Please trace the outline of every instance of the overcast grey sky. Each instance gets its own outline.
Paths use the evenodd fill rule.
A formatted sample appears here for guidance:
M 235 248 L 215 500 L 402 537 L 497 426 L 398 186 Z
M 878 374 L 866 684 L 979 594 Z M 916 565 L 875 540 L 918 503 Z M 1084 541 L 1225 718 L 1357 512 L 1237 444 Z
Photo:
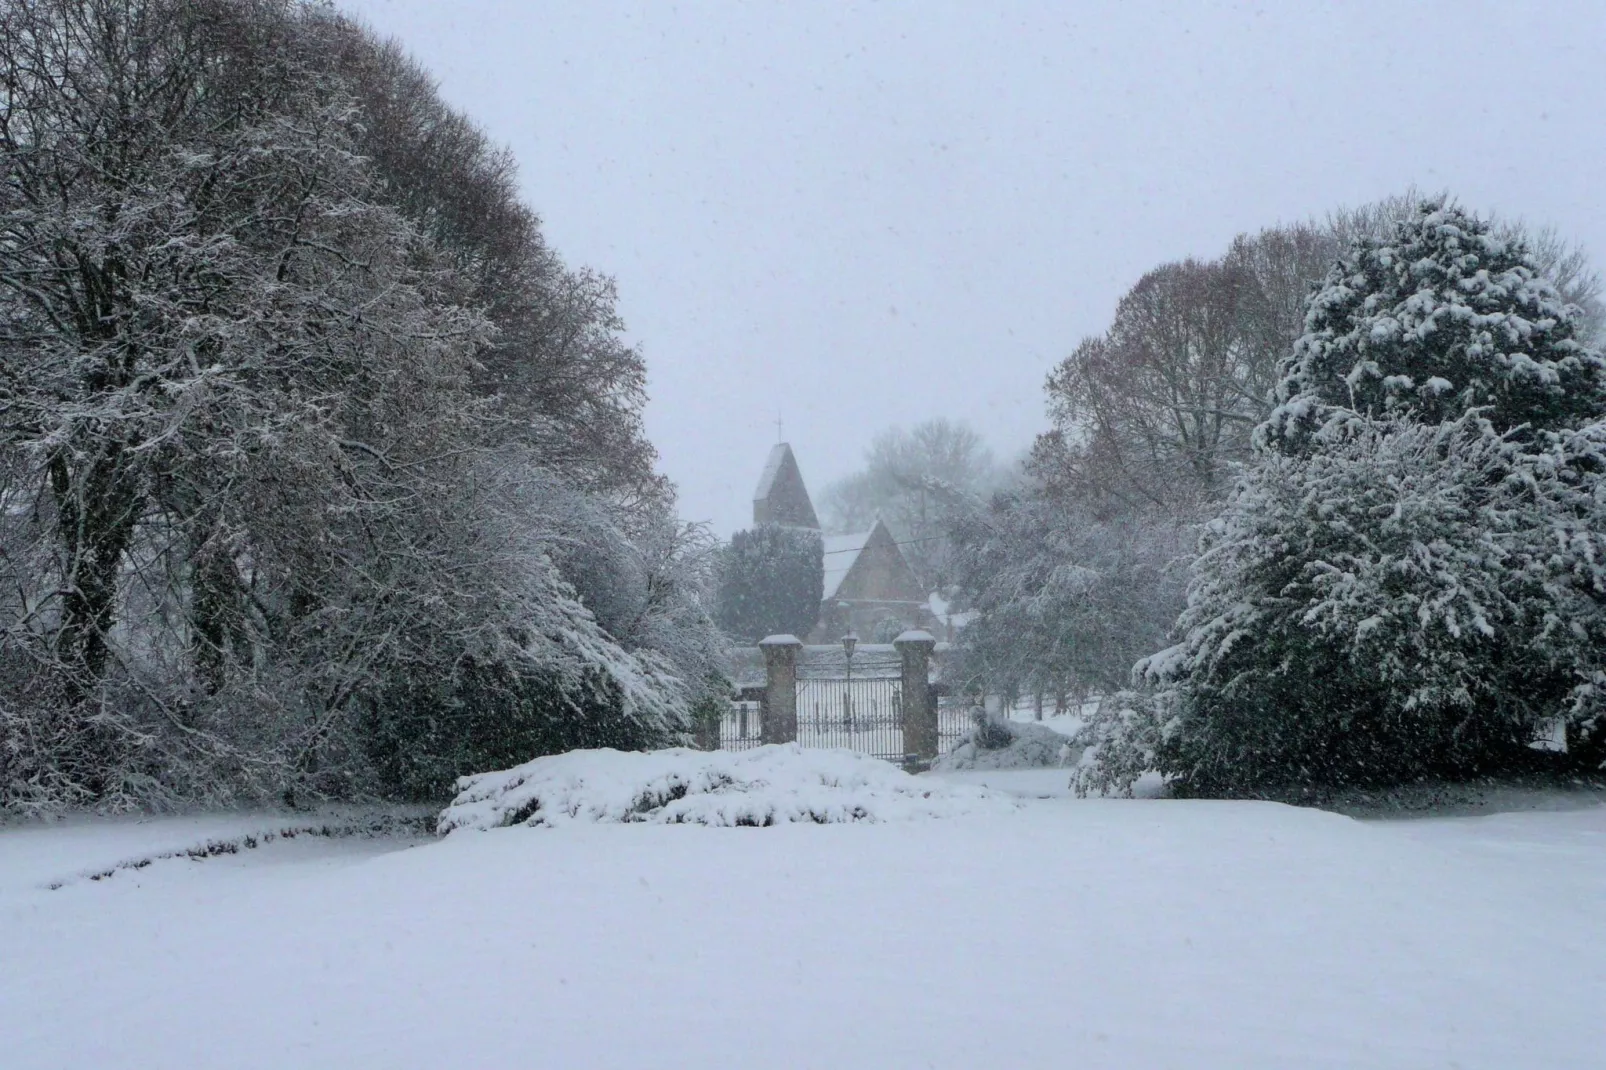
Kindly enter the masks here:
M 751 493 L 782 414 L 811 491 L 854 469 L 875 430 L 939 415 L 969 420 L 1003 456 L 1021 451 L 1044 425 L 1041 383 L 1052 364 L 1108 321 L 1118 296 L 1146 269 L 1172 258 L 1219 255 L 1234 234 L 1419 187 L 1449 189 L 1470 207 L 1554 225 L 1600 258 L 1606 247 L 1600 204 L 1606 3 L 1081 4 L 1069 3 L 618 3 L 601 0 L 342 0 L 347 8 L 402 42 L 437 75 L 444 95 L 517 153 L 527 196 L 565 257 L 616 276 L 632 338 L 644 348 L 651 377 L 647 424 L 688 519 L 711 520 L 722 535 L 749 522 Z

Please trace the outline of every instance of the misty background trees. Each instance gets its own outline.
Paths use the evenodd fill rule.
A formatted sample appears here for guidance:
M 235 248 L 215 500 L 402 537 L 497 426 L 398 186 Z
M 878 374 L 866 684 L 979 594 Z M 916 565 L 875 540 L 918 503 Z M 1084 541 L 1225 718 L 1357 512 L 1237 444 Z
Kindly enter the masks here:
M 642 357 L 622 341 L 610 282 L 564 266 L 515 192 L 513 162 L 437 98 L 428 77 L 398 51 L 322 5 L 283 0 L 39 0 L 0 8 L 0 166 L 0 473 L 4 632 L 0 634 L 0 802 L 13 807 L 70 803 L 115 806 L 288 795 L 439 794 L 456 775 L 511 756 L 597 743 L 643 747 L 675 738 L 693 705 L 720 691 L 717 632 L 704 607 L 710 545 L 679 525 L 641 427 Z
M 885 521 L 918 577 L 931 591 L 951 586 L 951 526 L 990 494 L 1011 480 L 1011 470 L 997 461 L 978 433 L 963 421 L 938 416 L 908 429 L 894 427 L 877 432 L 866 451 L 863 468 L 827 486 L 821 499 L 822 522 L 830 535 L 869 531 L 878 516 Z

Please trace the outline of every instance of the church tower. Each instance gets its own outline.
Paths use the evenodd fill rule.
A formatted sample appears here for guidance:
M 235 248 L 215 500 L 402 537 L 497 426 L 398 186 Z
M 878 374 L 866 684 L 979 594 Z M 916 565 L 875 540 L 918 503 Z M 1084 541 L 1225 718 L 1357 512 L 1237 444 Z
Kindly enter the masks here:
M 819 530 L 820 525 L 803 481 L 800 470 L 789 444 L 780 442 L 772 449 L 754 496 L 753 507 L 753 520 L 755 525 L 770 524 Z

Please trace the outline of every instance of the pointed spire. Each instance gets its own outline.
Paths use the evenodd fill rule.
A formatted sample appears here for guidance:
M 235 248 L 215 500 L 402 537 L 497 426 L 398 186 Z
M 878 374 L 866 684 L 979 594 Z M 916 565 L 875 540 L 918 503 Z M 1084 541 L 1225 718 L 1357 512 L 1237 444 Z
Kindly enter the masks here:
M 818 530 L 820 525 L 803 481 L 800 470 L 789 444 L 782 442 L 773 447 L 754 496 L 754 524 L 777 524 Z

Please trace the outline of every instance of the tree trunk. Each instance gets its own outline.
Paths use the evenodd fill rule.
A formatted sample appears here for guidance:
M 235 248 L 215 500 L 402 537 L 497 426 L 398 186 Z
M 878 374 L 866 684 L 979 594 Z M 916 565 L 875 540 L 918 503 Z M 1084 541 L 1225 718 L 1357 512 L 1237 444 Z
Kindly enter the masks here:
M 138 498 L 122 444 L 113 442 L 92 450 L 89 457 L 75 466 L 67 448 L 59 449 L 49 462 L 49 475 L 65 557 L 63 606 L 56 647 L 66 672 L 69 697 L 76 705 L 94 695 L 105 673 L 108 654 L 107 635 L 115 621 L 120 570 L 136 524 Z

